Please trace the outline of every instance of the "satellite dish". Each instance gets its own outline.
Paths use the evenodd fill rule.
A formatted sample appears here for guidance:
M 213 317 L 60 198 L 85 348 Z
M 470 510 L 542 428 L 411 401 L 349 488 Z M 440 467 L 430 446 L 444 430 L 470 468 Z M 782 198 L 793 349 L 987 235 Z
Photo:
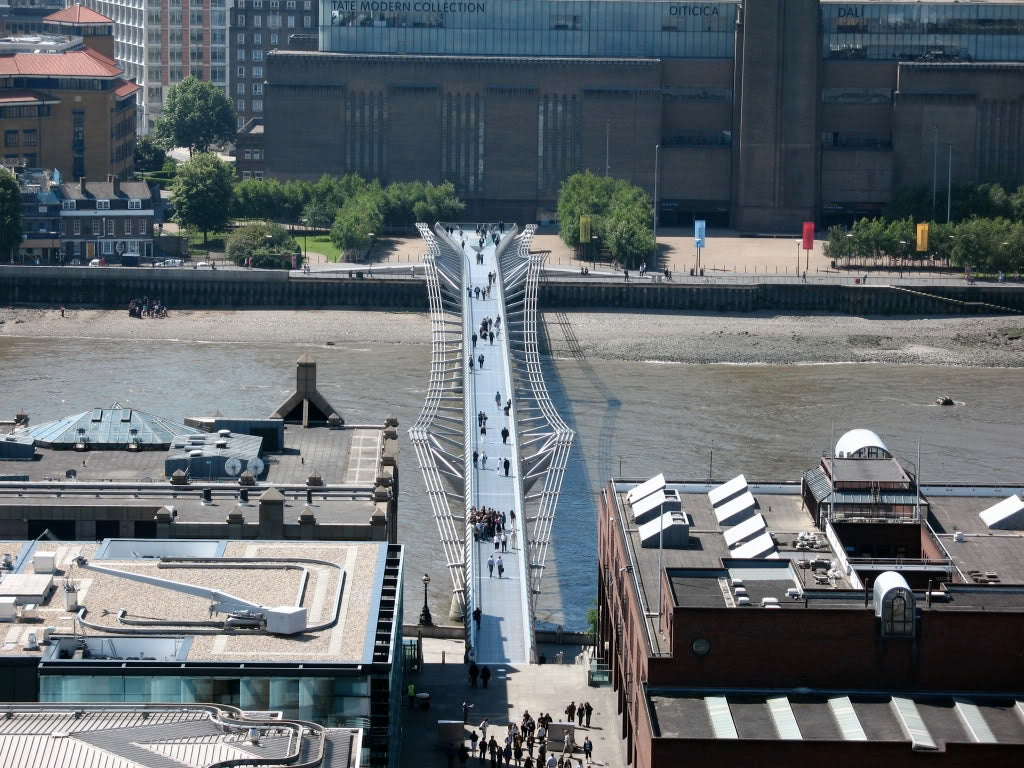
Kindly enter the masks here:
M 225 470 L 228 475 L 234 477 L 238 476 L 241 472 L 242 468 L 242 464 L 240 459 L 236 457 L 229 457 L 225 462 Z
M 253 478 L 258 478 L 263 471 L 265 466 L 263 460 L 258 457 L 255 457 L 248 460 L 246 469 L 253 474 Z

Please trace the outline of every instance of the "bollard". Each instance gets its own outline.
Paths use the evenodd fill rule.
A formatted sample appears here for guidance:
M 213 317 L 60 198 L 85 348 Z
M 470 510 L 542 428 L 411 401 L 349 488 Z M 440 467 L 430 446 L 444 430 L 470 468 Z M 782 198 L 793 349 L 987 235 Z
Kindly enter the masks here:
M 442 649 L 442 658 L 441 663 L 444 664 L 446 663 L 446 651 Z

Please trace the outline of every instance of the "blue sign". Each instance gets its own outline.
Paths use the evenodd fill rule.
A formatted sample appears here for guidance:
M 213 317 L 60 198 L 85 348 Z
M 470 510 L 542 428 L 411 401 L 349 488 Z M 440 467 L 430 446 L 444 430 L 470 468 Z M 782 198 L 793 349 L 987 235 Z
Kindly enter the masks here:
M 706 228 L 706 224 L 705 220 L 695 220 L 694 225 L 694 230 L 695 246 L 699 248 L 705 247 Z

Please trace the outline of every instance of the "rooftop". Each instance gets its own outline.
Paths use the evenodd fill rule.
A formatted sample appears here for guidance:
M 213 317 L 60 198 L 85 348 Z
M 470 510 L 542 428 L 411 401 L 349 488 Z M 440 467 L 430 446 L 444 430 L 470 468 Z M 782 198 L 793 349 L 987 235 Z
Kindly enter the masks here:
M 77 3 L 49 15 L 44 20 L 48 22 L 82 24 L 114 24 L 113 20 L 108 18 L 86 6 Z
M 19 704 L 4 704 L 7 717 L 0 719 L 0 762 L 7 768 L 34 768 L 45 765 L 73 765 L 77 768 L 162 768 L 185 765 L 201 768 L 234 760 L 260 760 L 266 767 L 293 765 L 298 761 L 330 768 L 355 768 L 359 763 L 361 736 L 360 730 L 311 727 L 309 723 L 258 717 L 263 713 L 246 714 L 233 707 L 217 705 Z
M 41 77 L 114 78 L 119 77 L 124 73 L 113 61 L 97 51 L 87 49 L 53 53 L 16 53 L 9 55 L 0 56 L 0 76 L 36 76 Z
M 750 483 L 747 487 L 755 502 L 752 516 L 731 526 L 721 526 L 707 494 L 718 484 L 667 482 L 664 492 L 670 497 L 677 494 L 690 521 L 689 543 L 686 547 L 643 548 L 627 495 L 639 482 L 614 481 L 619 526 L 623 533 L 634 579 L 644 607 L 658 605 L 659 563 L 666 569 L 673 605 L 684 608 L 750 609 L 770 604 L 786 610 L 809 609 L 874 610 L 870 598 L 866 604 L 862 580 L 847 570 L 847 553 L 836 551 L 825 532 L 818 531 L 802 502 L 797 485 Z M 947 549 L 955 567 L 952 582 L 945 584 L 948 561 L 931 556 L 929 560 L 850 561 L 866 580 L 887 569 L 935 570 L 935 581 L 930 598 L 922 583 L 916 594 L 918 606 L 926 610 L 1024 610 L 1024 531 L 990 531 L 977 515 L 1014 489 L 965 487 L 957 489 L 923 489 L 931 506 L 930 520 L 940 544 Z M 662 641 L 652 622 L 649 637 L 657 650 Z M 862 463 L 889 463 L 885 460 L 853 460 Z M 637 498 L 637 509 L 645 505 Z
M 134 198 L 148 200 L 152 195 L 152 191 L 147 183 L 142 181 L 123 181 L 118 183 L 120 192 L 115 194 L 114 183 L 110 181 L 88 181 L 84 192 L 82 191 L 78 182 L 68 182 L 63 185 L 62 190 L 63 196 L 67 199 L 81 200 L 94 198 L 99 199 Z
M 650 689 L 647 696 L 655 729 L 655 738 L 692 740 L 719 739 L 818 741 L 903 742 L 908 749 L 943 751 L 949 743 L 1024 744 L 1024 702 L 1008 697 L 990 697 L 967 694 L 924 695 L 917 693 L 901 695 L 824 691 L 802 692 L 780 691 L 747 692 L 739 694 Z
M 0 648 L 0 655 L 41 655 L 44 664 L 57 665 L 145 660 L 149 663 L 250 663 L 339 665 L 374 662 L 375 634 L 392 629 L 394 608 L 389 606 L 385 570 L 397 585 L 401 553 L 380 542 L 185 541 L 142 539 L 95 542 L 6 543 L 3 550 L 18 554 L 0 580 L 0 597 L 14 598 L 19 608 Z M 65 608 L 66 594 L 77 597 L 78 611 Z M 33 648 L 31 633 L 43 646 Z

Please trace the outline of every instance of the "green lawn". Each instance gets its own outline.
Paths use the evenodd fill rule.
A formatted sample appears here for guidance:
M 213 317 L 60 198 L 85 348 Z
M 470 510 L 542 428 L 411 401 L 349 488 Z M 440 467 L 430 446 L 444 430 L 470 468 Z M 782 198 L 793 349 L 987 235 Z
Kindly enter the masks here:
M 226 233 L 222 232 L 211 232 L 207 233 L 207 240 L 204 245 L 203 232 L 194 232 L 189 239 L 189 251 L 192 258 L 199 260 L 204 260 L 209 252 L 216 252 L 222 255 L 225 251 Z
M 328 234 L 308 236 L 308 251 L 322 254 L 326 256 L 328 261 L 335 263 L 341 261 L 340 252 L 330 239 Z M 306 247 L 307 245 L 302 235 L 299 235 L 295 238 L 301 247 Z M 311 262 L 315 263 L 319 260 L 315 256 L 310 258 Z

